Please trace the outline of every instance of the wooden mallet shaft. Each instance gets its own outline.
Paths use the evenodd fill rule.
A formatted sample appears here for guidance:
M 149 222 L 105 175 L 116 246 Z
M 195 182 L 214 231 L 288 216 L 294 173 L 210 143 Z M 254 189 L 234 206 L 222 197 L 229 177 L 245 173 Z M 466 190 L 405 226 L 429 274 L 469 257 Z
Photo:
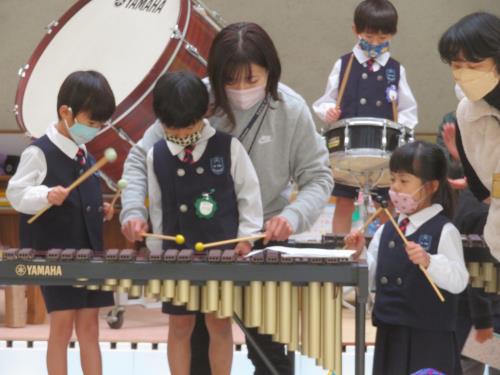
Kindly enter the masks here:
M 265 237 L 265 233 L 261 233 L 251 236 L 243 237 L 231 239 L 220 241 L 203 244 L 203 248 L 209 248 L 213 247 L 226 245 L 228 244 L 237 243 L 243 241 L 250 241 L 257 240 L 261 239 Z
M 444 296 L 442 294 L 435 284 L 428 272 L 422 265 L 419 265 L 420 270 L 424 273 L 425 276 L 437 295 L 441 302 L 445 302 Z M 408 246 L 408 241 L 405 236 L 400 229 L 399 226 L 395 220 L 392 216 L 390 212 L 387 208 L 383 208 L 389 218 L 394 227 L 403 241 L 405 245 L 405 247 Z
M 182 239 L 185 238 L 181 235 L 172 236 L 154 233 L 149 233 L 143 232 L 142 231 L 141 236 L 145 237 L 149 237 L 159 239 L 170 241 L 181 242 L 181 243 L 180 244 L 184 243 L 184 241 L 180 241 L 181 237 Z
M 106 164 L 110 161 L 116 160 L 116 152 L 112 149 L 107 149 L 104 156 L 97 162 L 91 167 L 81 175 L 67 188 L 70 192 L 80 185 L 82 183 L 89 177 Z M 50 203 L 49 205 L 40 210 L 27 221 L 29 225 L 32 223 L 45 212 L 53 206 Z

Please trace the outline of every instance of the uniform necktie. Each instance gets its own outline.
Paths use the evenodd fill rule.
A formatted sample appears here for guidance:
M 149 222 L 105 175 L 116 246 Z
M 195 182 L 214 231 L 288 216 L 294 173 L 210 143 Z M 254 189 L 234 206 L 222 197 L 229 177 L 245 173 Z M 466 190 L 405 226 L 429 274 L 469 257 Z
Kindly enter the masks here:
M 190 164 L 193 164 L 194 160 L 193 159 L 193 152 L 195 145 L 189 145 L 184 148 L 184 156 L 182 160 L 182 162 Z
M 79 148 L 76 155 L 76 159 L 78 163 L 82 166 L 85 166 L 86 162 L 85 153 L 83 149 L 81 148 Z
M 375 61 L 374 59 L 369 59 L 368 61 L 367 59 L 366 65 L 367 63 L 367 68 L 369 72 L 373 72 L 374 70 L 373 65 Z
M 405 234 L 410 220 L 408 219 L 410 218 L 405 218 L 399 223 L 399 227 L 402 233 Z

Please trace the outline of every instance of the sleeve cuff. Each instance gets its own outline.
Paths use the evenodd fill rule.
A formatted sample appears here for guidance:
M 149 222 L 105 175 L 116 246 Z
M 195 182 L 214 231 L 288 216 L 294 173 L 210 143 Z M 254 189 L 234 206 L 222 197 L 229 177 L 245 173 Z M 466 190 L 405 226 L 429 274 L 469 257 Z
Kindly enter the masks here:
M 120 213 L 120 222 L 122 225 L 126 222 L 134 218 L 142 219 L 147 222 L 148 218 L 147 209 L 144 207 L 141 208 L 139 207 L 136 208 L 131 208 L 124 210 L 123 209 Z
M 279 215 L 284 217 L 289 223 L 292 227 L 293 233 L 297 233 L 299 226 L 299 216 L 290 210 L 284 209 L 280 215 L 279 213 Z

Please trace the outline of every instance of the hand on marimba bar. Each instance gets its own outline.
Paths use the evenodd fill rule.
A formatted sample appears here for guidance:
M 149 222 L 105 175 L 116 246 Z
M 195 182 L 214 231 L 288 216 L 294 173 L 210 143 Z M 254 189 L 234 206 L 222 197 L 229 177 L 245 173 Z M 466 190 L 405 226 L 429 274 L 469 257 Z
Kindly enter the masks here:
M 103 157 L 85 172 L 69 186 L 66 188 L 61 188 L 68 191 L 66 192 L 61 191 L 61 193 L 66 195 L 60 204 L 64 201 L 69 193 L 76 188 L 88 178 L 105 165 L 109 162 L 114 162 L 117 157 L 116 151 L 112 148 L 108 148 L 105 152 Z M 40 210 L 27 221 L 28 225 L 32 223 L 45 212 L 53 206 L 52 202 L 49 205 Z

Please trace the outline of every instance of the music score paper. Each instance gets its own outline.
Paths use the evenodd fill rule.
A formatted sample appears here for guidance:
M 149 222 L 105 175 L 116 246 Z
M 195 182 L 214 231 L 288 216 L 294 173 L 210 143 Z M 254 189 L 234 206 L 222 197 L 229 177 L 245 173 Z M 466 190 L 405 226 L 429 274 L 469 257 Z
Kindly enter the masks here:
M 333 249 L 305 248 L 296 248 L 281 246 L 272 246 L 264 249 L 260 249 L 251 251 L 246 257 L 250 257 L 254 255 L 258 254 L 266 250 L 275 251 L 281 253 L 281 257 L 314 258 L 340 258 L 344 259 L 346 258 L 350 259 L 355 252 L 355 250 L 341 249 Z

